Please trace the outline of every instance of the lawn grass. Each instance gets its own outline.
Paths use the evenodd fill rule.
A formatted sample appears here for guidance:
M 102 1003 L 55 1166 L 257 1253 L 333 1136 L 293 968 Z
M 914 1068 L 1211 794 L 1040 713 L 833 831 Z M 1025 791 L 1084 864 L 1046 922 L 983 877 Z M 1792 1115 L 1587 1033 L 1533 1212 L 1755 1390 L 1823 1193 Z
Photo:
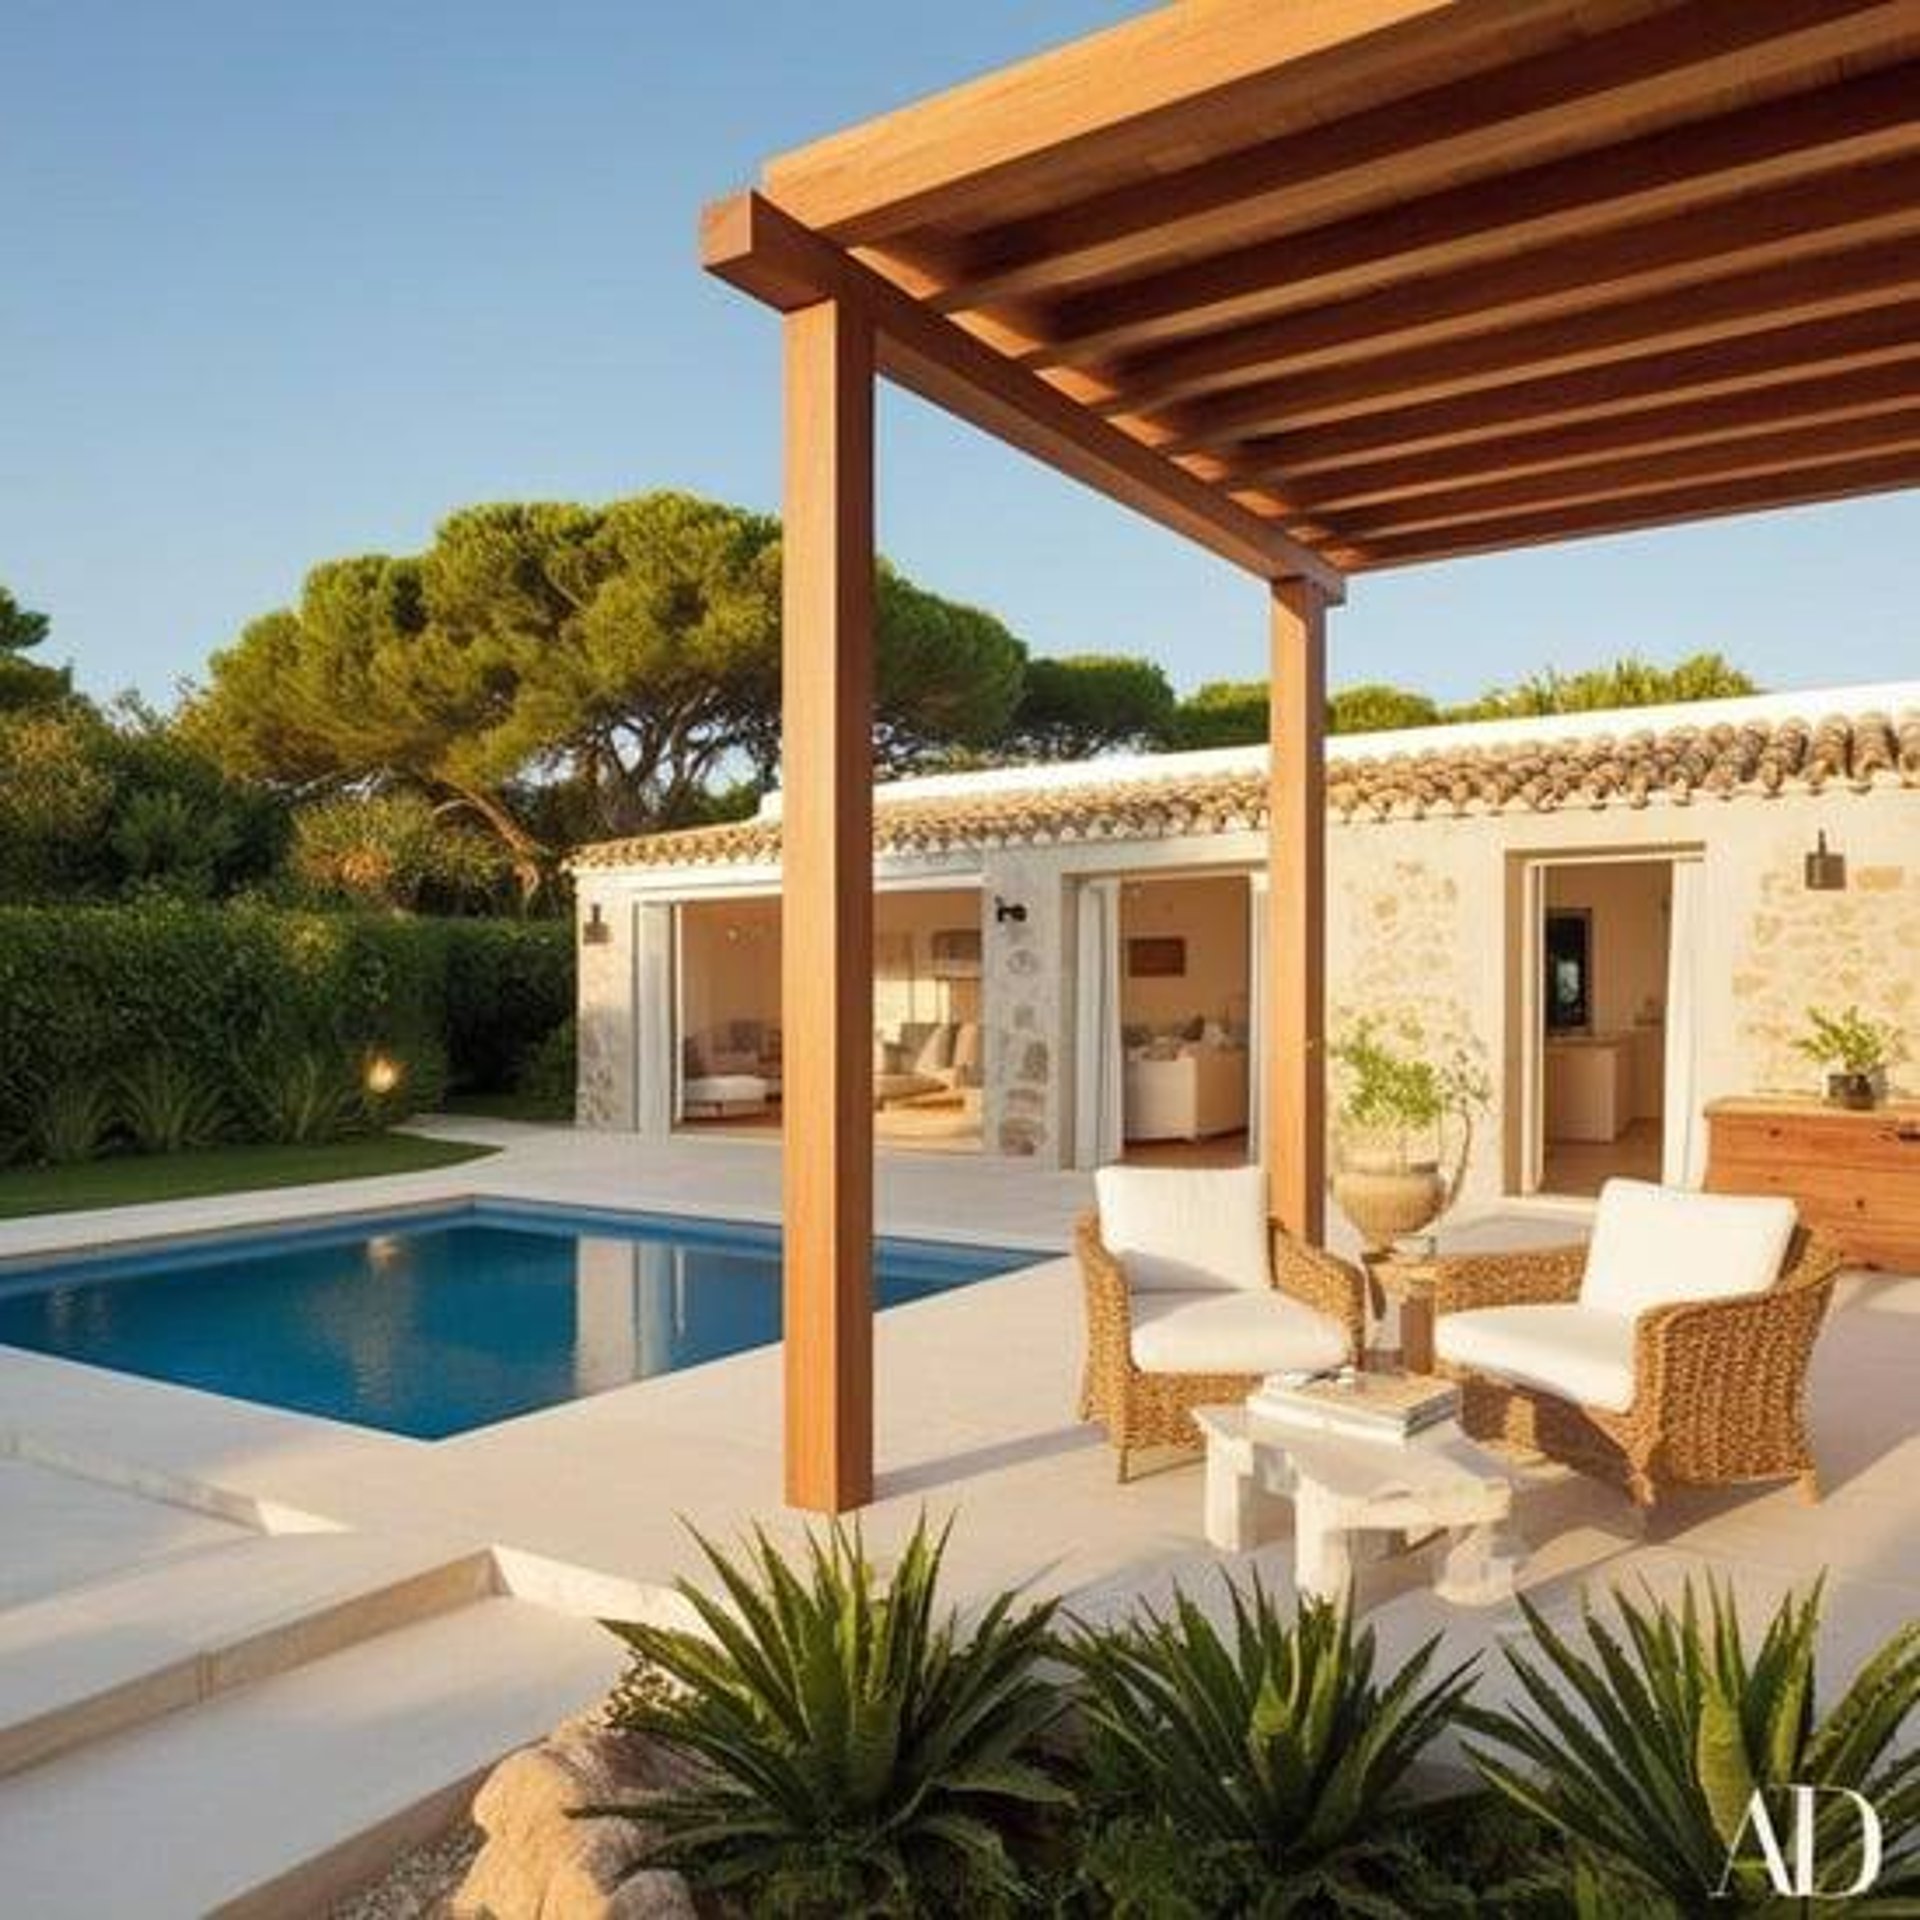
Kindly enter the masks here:
M 498 1151 L 488 1146 L 388 1132 L 315 1145 L 258 1144 L 204 1149 L 168 1155 L 126 1155 L 73 1165 L 0 1169 L 0 1219 L 92 1208 L 104 1208 L 426 1170 L 458 1164 Z

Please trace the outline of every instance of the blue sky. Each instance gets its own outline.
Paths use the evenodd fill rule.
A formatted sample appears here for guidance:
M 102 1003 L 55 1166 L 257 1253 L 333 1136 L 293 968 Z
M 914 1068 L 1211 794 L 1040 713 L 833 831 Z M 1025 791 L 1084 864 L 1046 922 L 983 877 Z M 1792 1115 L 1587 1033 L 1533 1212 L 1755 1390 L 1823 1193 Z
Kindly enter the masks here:
M 696 271 L 692 236 L 700 202 L 750 178 L 759 157 L 1138 10 L 1109 0 L 972 0 L 958 8 L 872 0 L 628 0 L 461 0 L 170 0 L 10 0 L 0 15 L 0 580 L 55 617 L 55 645 L 100 694 L 132 684 L 159 698 L 252 616 L 292 597 L 308 564 L 344 552 L 416 548 L 447 509 L 482 498 L 607 496 L 670 485 L 770 507 L 777 497 L 776 329 L 769 315 Z M 1334 679 L 1393 678 L 1455 697 L 1535 668 L 1717 647 L 1780 688 L 1920 672 L 1920 493 L 1361 579 L 1334 627 Z M 884 411 L 881 530 L 888 551 L 926 585 L 994 607 L 1039 651 L 1118 650 L 1152 653 L 1182 685 L 1262 671 L 1262 595 L 1233 571 L 912 402 L 894 396 Z

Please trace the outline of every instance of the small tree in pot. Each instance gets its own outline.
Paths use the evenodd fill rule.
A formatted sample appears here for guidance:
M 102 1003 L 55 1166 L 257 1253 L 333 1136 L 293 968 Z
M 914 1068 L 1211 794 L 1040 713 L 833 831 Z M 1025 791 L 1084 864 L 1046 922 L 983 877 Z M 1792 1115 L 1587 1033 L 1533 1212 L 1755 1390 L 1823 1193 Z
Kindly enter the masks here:
M 1339 1077 L 1339 1153 L 1333 1188 L 1336 1200 L 1373 1250 L 1430 1227 L 1455 1201 L 1470 1158 L 1475 1117 L 1487 1109 L 1491 1090 L 1486 1074 L 1466 1046 L 1457 1046 L 1440 1059 L 1426 1053 L 1421 1028 L 1409 1019 L 1390 1029 L 1377 1015 L 1354 1020 L 1329 1051 Z M 1455 1145 L 1451 1167 L 1443 1172 L 1449 1123 L 1454 1123 Z
M 1812 1006 L 1807 1011 L 1809 1030 L 1793 1044 L 1806 1057 L 1827 1069 L 1827 1098 L 1836 1105 L 1870 1111 L 1885 1097 L 1887 1069 L 1904 1057 L 1904 1042 L 1899 1029 L 1892 1023 L 1871 1018 L 1851 1004 L 1837 1014 Z

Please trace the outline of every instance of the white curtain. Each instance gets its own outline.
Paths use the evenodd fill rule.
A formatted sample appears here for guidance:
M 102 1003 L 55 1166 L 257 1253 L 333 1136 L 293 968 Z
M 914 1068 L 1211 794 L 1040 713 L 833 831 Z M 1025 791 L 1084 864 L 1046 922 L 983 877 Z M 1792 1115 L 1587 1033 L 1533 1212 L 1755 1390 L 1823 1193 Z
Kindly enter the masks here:
M 1527 1195 L 1540 1191 L 1544 1170 L 1545 923 L 1546 869 L 1536 861 L 1523 869 L 1522 950 L 1526 957 L 1520 983 L 1522 1031 L 1529 1039 L 1522 1056 L 1520 1192 Z
M 1121 1028 L 1119 881 L 1107 879 L 1083 882 L 1076 901 L 1075 1166 L 1091 1169 L 1118 1160 L 1123 1148 L 1124 1055 Z
M 1705 1174 L 1705 1127 L 1701 1107 L 1698 1070 L 1700 1013 L 1702 1004 L 1701 955 L 1704 944 L 1704 866 L 1699 860 L 1682 860 L 1672 865 L 1665 1027 L 1665 1061 L 1663 1099 L 1663 1184 L 1696 1189 Z
M 679 1085 L 675 980 L 675 909 L 664 903 L 641 903 L 636 918 L 635 996 L 637 1065 L 636 1131 L 656 1138 L 669 1133 L 679 1117 Z
M 1249 902 L 1248 1027 L 1247 1041 L 1248 1077 L 1248 1163 L 1262 1164 L 1264 1146 L 1266 1085 L 1267 953 L 1268 890 L 1271 877 L 1263 870 L 1250 875 Z

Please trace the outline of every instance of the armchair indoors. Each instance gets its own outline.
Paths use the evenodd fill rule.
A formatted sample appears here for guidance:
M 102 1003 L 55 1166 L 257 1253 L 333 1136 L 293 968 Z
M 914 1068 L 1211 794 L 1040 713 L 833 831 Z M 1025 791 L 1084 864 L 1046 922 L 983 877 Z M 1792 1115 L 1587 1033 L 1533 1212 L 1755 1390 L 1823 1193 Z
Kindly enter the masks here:
M 1347 1263 L 1291 1238 L 1268 1217 L 1263 1169 L 1182 1170 L 1108 1167 L 1095 1174 L 1098 1212 L 1082 1218 L 1076 1235 L 1087 1311 L 1087 1354 L 1080 1417 L 1101 1422 L 1118 1452 L 1119 1478 L 1127 1480 L 1131 1451 L 1146 1445 L 1197 1445 L 1191 1413 L 1201 1405 L 1244 1398 L 1265 1374 L 1285 1369 L 1335 1366 L 1357 1358 L 1364 1332 L 1364 1281 Z
M 1808 1499 L 1818 1499 L 1816 1467 L 1805 1419 L 1805 1379 L 1841 1259 L 1835 1245 L 1798 1227 L 1791 1200 L 1697 1194 L 1616 1178 L 1603 1187 L 1590 1244 L 1514 1254 L 1455 1257 L 1437 1262 L 1435 1348 L 1439 1371 L 1463 1384 L 1463 1423 L 1475 1437 L 1513 1441 L 1620 1484 L 1637 1504 L 1648 1507 L 1669 1487 L 1796 1478 Z

